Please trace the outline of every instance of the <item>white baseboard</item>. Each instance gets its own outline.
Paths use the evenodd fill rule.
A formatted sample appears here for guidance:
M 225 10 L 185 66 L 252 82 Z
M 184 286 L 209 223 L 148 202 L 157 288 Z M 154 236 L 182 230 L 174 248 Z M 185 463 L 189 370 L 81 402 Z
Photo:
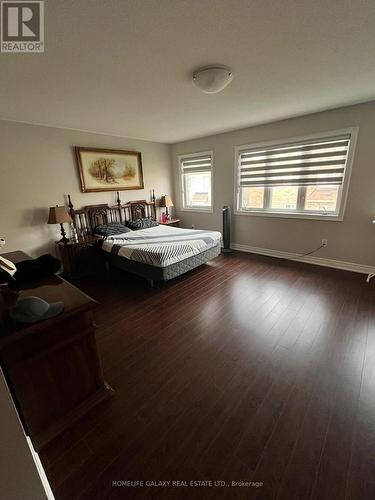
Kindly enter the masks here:
M 338 269 L 365 274 L 375 274 L 375 267 L 366 265 L 343 261 L 324 258 L 312 256 L 298 257 L 300 254 L 281 251 L 233 243 L 230 247 L 234 250 L 257 254 L 284 259 L 293 260 L 300 262 Z
M 30 438 L 27 436 L 25 436 L 30 449 L 32 455 L 38 472 L 48 500 L 55 500 L 53 493 L 48 480 L 42 464 L 38 455 L 34 448 Z

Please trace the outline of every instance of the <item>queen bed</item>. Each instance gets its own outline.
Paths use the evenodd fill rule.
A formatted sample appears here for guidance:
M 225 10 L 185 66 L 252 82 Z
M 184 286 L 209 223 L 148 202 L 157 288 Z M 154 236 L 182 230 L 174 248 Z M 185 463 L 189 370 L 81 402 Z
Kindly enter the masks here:
M 146 279 L 151 287 L 155 281 L 167 281 L 208 262 L 220 254 L 221 250 L 221 233 L 214 231 L 187 229 L 182 229 L 156 223 L 156 213 L 155 202 L 140 200 L 122 204 L 117 193 L 117 204 L 111 207 L 103 204 L 87 206 L 76 211 L 68 195 L 70 214 L 79 237 L 86 237 L 93 234 L 100 234 L 103 238 L 102 249 L 104 258 L 107 265 L 138 275 Z

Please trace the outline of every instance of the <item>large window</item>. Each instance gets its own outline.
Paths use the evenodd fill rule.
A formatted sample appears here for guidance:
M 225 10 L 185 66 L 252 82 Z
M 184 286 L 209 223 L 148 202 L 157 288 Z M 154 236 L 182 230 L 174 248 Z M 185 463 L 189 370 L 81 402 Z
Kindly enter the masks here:
M 236 170 L 237 174 L 236 197 L 238 213 L 256 213 L 263 215 L 342 219 L 347 191 L 357 130 L 352 129 L 320 136 L 294 139 L 284 143 L 269 143 L 257 146 L 244 146 L 236 148 Z
M 179 156 L 179 162 L 181 181 L 181 188 L 183 209 L 187 210 L 208 211 L 212 211 L 212 172 L 213 156 L 212 152 L 206 152 L 202 153 L 195 153 L 187 155 Z

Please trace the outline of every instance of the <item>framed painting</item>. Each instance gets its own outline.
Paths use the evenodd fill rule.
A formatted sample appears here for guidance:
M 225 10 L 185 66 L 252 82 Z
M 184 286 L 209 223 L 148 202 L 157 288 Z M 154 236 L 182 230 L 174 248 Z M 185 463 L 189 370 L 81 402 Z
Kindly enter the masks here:
M 113 150 L 105 149 L 96 149 L 81 147 L 74 147 L 75 151 L 81 184 L 82 192 L 92 192 L 109 191 L 144 189 L 142 164 L 141 153 L 134 151 Z

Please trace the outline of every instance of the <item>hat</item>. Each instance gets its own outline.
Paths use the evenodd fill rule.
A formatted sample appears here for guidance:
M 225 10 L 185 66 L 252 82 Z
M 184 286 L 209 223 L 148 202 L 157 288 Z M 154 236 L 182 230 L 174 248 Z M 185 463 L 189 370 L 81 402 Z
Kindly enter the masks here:
M 56 302 L 50 304 L 41 298 L 33 296 L 31 296 L 20 299 L 17 303 L 10 311 L 10 316 L 15 322 L 32 323 L 50 318 L 60 314 L 63 310 L 64 306 L 64 302 Z

